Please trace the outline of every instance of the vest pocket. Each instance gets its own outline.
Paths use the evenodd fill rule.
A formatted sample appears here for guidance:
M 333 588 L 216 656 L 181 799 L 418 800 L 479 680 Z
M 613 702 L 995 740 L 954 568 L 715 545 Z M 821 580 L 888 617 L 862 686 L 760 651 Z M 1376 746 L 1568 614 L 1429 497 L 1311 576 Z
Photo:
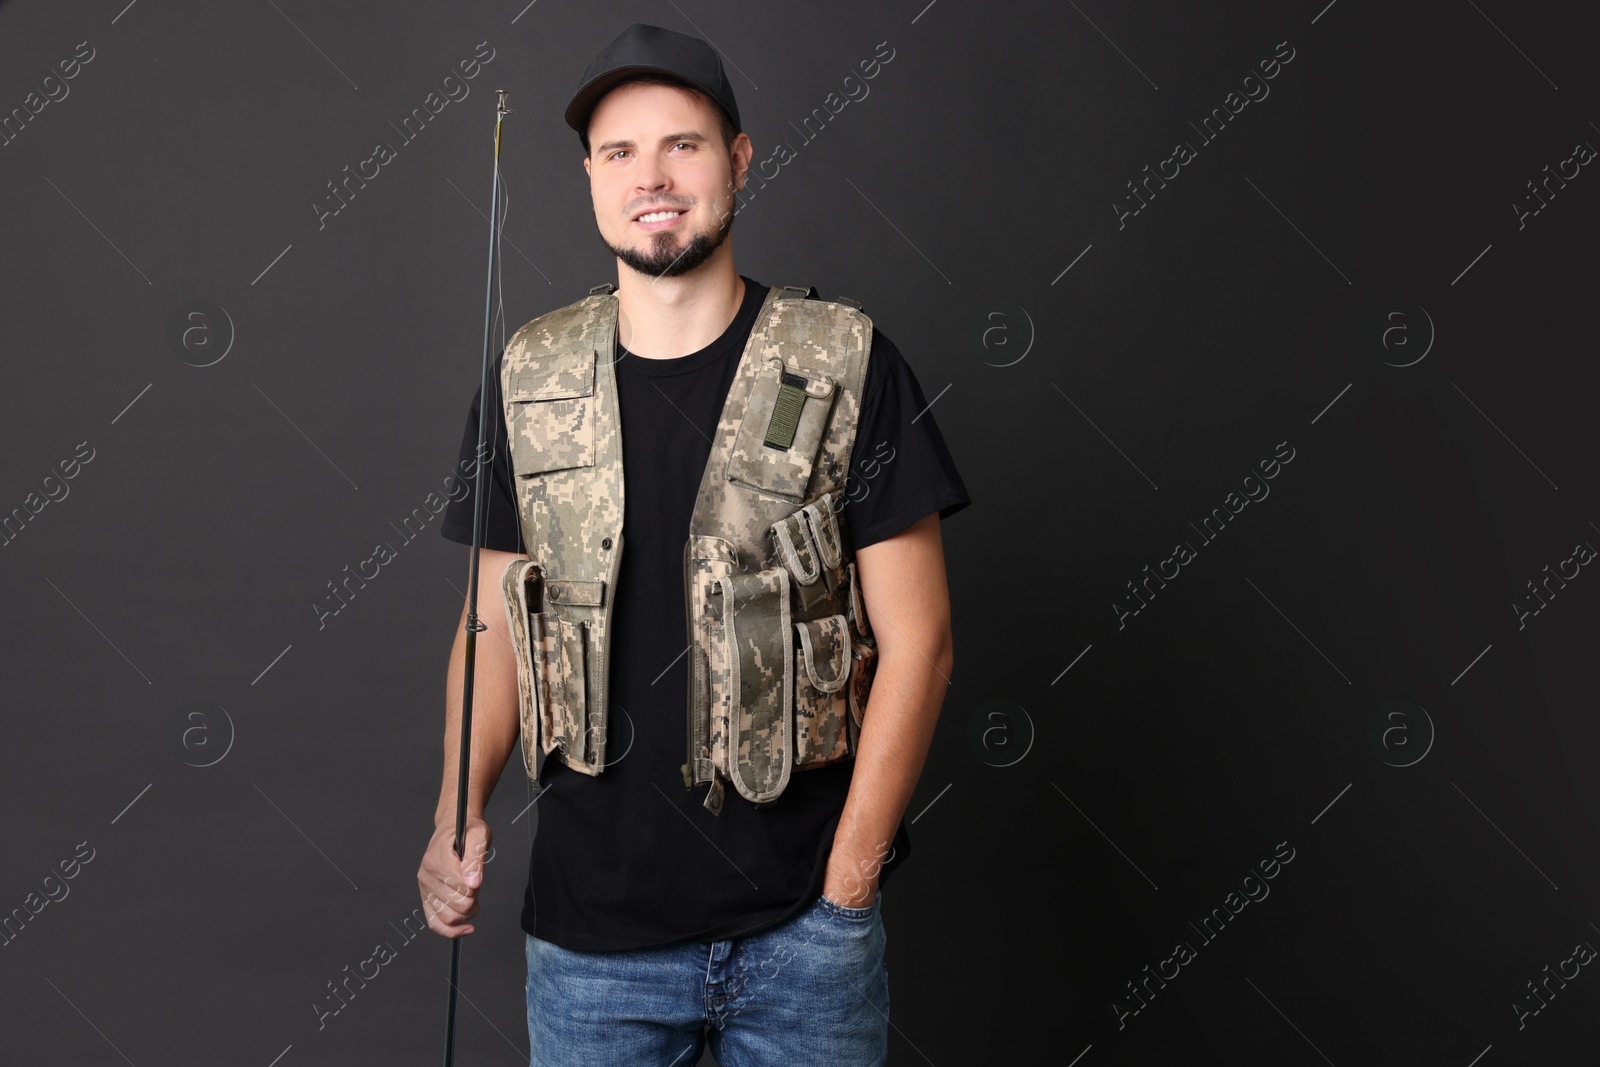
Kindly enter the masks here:
M 514 469 L 520 478 L 549 471 L 595 465 L 595 381 L 597 354 L 591 349 L 579 352 L 555 352 L 533 357 L 511 370 L 506 384 L 507 430 Z
M 848 578 L 848 616 L 856 633 L 862 637 L 870 637 L 871 631 L 869 622 L 865 614 L 859 588 L 859 579 L 855 563 L 852 559 L 846 566 Z
M 776 567 L 715 579 L 722 596 L 723 635 L 727 658 L 727 689 L 729 697 L 726 775 L 741 795 L 756 804 L 776 798 L 786 787 L 793 767 L 793 654 L 795 639 L 791 628 L 788 573 L 784 567 Z
M 778 557 L 786 566 L 796 582 L 802 586 L 811 586 L 821 576 L 823 563 L 812 533 L 806 510 L 802 509 L 792 513 L 770 527 L 770 532 Z
M 540 730 L 547 752 L 559 746 L 564 754 L 581 762 L 588 759 L 586 680 L 585 672 L 586 624 L 570 622 L 551 612 L 531 614 L 533 645 L 533 675 L 540 715 Z
M 849 694 L 847 683 L 852 673 L 853 659 L 848 623 L 844 615 L 836 614 L 820 619 L 795 623 L 798 664 L 795 671 L 795 769 L 812 769 L 845 757 L 850 751 L 845 724 Z
M 555 723 L 559 729 L 556 738 L 564 743 L 564 750 L 571 758 L 588 763 L 594 746 L 590 745 L 586 683 L 587 623 L 559 619 L 561 638 L 561 672 L 564 696 L 560 706 L 563 716 Z
M 542 570 L 536 564 L 523 560 L 514 560 L 502 571 L 501 588 L 506 609 L 509 635 L 517 660 L 519 719 L 523 757 L 528 776 L 537 786 L 540 754 L 544 749 L 541 742 L 550 736 L 545 713 L 549 699 L 541 693 L 543 673 L 537 666 L 540 645 L 535 614 L 530 612 L 528 585 L 542 581 Z
M 708 619 L 706 623 L 710 630 L 710 638 L 705 644 L 709 660 L 705 691 L 709 700 L 709 741 L 710 757 L 714 765 L 725 777 L 729 776 L 729 740 L 731 728 L 731 715 L 736 699 L 730 688 L 731 678 L 729 649 L 725 624 L 719 621 Z
M 804 499 L 836 391 L 834 380 L 825 375 L 807 376 L 784 368 L 781 358 L 770 356 L 752 387 L 730 455 L 726 473 L 729 480 L 744 487 L 798 504 Z

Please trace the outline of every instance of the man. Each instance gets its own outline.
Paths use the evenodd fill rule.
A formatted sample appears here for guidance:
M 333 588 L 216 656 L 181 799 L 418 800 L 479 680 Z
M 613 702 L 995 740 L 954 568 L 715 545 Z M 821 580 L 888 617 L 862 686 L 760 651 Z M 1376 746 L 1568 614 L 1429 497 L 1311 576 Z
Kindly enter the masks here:
M 836 504 L 878 656 L 852 756 L 791 774 L 777 799 L 757 805 L 730 791 L 721 808 L 684 789 L 686 691 L 685 543 L 721 414 L 756 323 L 773 292 L 735 270 L 730 230 L 753 152 L 717 54 L 700 39 L 635 23 L 591 62 L 565 116 L 580 136 L 599 235 L 617 261 L 616 316 L 613 374 L 621 436 L 626 544 L 610 587 L 604 767 L 578 774 L 566 762 L 568 737 L 546 761 L 521 923 L 526 936 L 528 1022 L 534 1064 L 694 1064 L 707 1038 L 724 1067 L 763 1063 L 850 1065 L 885 1062 L 889 1007 L 881 888 L 910 850 L 903 817 L 923 764 L 953 667 L 950 615 L 939 522 L 970 502 L 915 376 L 889 340 L 873 329 L 845 492 Z M 444 775 L 433 834 L 417 877 L 432 929 L 448 938 L 473 933 L 490 831 L 482 813 L 521 730 L 517 657 L 505 633 L 505 568 L 530 557 L 518 496 L 531 472 L 512 458 L 539 442 L 508 445 L 501 364 L 492 376 L 488 519 L 480 568 L 480 613 L 491 629 L 478 641 L 465 858 L 453 853 L 464 634 L 459 630 L 448 669 Z M 471 544 L 471 499 L 451 505 L 443 535 Z M 473 398 L 463 455 L 475 454 L 479 398 Z M 514 338 L 499 360 L 524 352 Z

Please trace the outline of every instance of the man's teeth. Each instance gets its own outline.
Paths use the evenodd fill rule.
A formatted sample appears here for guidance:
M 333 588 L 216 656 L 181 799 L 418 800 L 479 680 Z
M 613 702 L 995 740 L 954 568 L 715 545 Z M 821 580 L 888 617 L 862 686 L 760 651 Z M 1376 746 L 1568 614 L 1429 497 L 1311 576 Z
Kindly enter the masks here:
M 676 217 L 683 212 L 678 211 L 661 211 L 650 213 L 640 216 L 637 221 L 644 222 L 653 222 L 662 221 Z

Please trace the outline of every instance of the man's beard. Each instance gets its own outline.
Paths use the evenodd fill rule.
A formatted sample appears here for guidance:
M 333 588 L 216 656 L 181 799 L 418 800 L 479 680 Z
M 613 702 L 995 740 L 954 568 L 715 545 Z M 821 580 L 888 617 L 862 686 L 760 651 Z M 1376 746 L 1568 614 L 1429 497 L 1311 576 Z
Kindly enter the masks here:
M 696 233 L 682 250 L 676 250 L 676 240 L 673 230 L 650 235 L 644 251 L 614 246 L 601 235 L 602 241 L 610 251 L 632 270 L 644 275 L 658 277 L 673 277 L 686 274 L 702 265 L 724 242 L 731 231 L 734 213 L 729 211 L 714 233 Z

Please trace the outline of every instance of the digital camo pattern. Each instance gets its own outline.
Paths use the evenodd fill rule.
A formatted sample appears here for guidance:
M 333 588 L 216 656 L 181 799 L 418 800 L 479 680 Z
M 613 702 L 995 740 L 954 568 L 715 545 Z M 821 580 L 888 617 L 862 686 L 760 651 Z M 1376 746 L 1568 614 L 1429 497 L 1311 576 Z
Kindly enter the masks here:
M 562 684 L 550 686 L 550 702 L 560 709 L 545 720 L 562 723 L 563 762 L 580 772 L 596 776 L 605 763 L 610 606 L 623 544 L 624 479 L 614 366 L 609 357 L 615 332 L 617 300 L 610 294 L 593 295 L 528 322 L 508 342 L 502 368 L 503 402 L 523 535 L 531 558 L 542 564 L 547 588 L 568 580 L 598 583 L 600 603 L 531 604 L 530 612 L 548 614 L 557 624 L 547 638 L 558 643 L 546 662 Z
M 845 726 L 848 697 L 847 685 L 853 663 L 848 622 L 844 615 L 835 614 L 826 618 L 794 623 L 798 645 L 796 650 L 794 722 L 795 726 L 795 768 L 801 770 L 824 765 L 849 754 Z
M 831 569 L 840 568 L 845 562 L 843 554 L 843 536 L 837 509 L 838 491 L 833 491 L 806 505 L 803 510 L 811 540 L 818 551 L 824 566 Z
M 541 738 L 549 737 L 549 731 L 541 728 L 540 709 L 547 707 L 547 701 L 539 699 L 535 693 L 535 672 L 528 606 L 527 581 L 539 579 L 529 571 L 537 571 L 538 565 L 529 560 L 514 560 L 503 570 L 500 581 L 509 637 L 516 657 L 519 694 L 520 732 L 523 757 L 527 774 L 535 785 L 539 785 L 538 758 Z
M 730 710 L 730 780 L 741 795 L 758 804 L 776 798 L 787 785 L 793 766 L 793 643 L 789 599 L 789 575 L 784 568 L 770 568 L 759 572 L 738 574 L 717 581 L 724 607 L 723 624 L 728 650 L 731 692 L 737 696 L 738 705 Z
M 837 567 L 824 570 L 826 596 L 816 597 L 805 577 L 817 563 L 799 558 L 804 554 L 817 555 L 810 526 L 792 495 L 797 487 L 803 499 L 814 500 L 842 491 L 853 445 L 872 332 L 871 320 L 857 309 L 832 302 L 802 299 L 799 291 L 773 287 L 767 294 L 729 390 L 696 501 L 686 561 L 690 613 L 704 613 L 709 607 L 697 587 L 714 577 L 780 568 L 791 576 L 791 586 L 808 594 L 792 598 L 794 618 L 804 621 L 846 611 L 845 555 L 841 550 Z M 778 367 L 768 361 L 776 359 L 784 369 L 814 381 L 832 380 L 831 397 L 808 396 L 800 421 L 825 401 L 829 418 L 814 436 L 816 453 L 811 459 L 769 464 L 734 464 L 737 443 L 752 438 L 761 449 L 770 409 L 748 406 L 761 381 L 777 382 Z M 693 627 L 689 681 L 691 771 L 694 783 L 714 782 L 717 773 L 739 785 L 729 766 L 714 759 L 711 746 L 710 640 L 717 630 Z M 786 559 L 772 528 L 782 522 L 791 534 L 797 558 Z M 801 466 L 809 466 L 808 482 L 798 488 L 790 478 Z M 743 485 L 730 475 L 748 475 L 759 484 Z M 783 645 L 792 660 L 794 640 Z
M 770 802 L 786 785 L 800 728 L 794 719 L 796 688 L 811 682 L 793 663 L 800 644 L 791 622 L 843 617 L 853 665 L 866 635 L 855 632 L 848 574 L 853 562 L 835 505 L 849 469 L 872 335 L 871 319 L 844 303 L 804 299 L 804 290 L 769 289 L 730 387 L 699 489 L 684 558 L 686 632 L 690 635 L 685 783 L 713 783 L 705 806 L 719 812 L 723 779 L 754 802 Z M 524 540 L 547 581 L 528 586 L 529 652 L 534 710 L 523 710 L 541 732 L 537 745 L 583 773 L 598 774 L 605 763 L 610 615 L 623 540 L 624 481 L 614 365 L 617 307 L 615 293 L 598 293 L 539 317 L 518 330 L 507 346 L 501 383 Z M 854 753 L 854 724 L 835 698 L 824 705 L 808 699 L 804 737 L 819 765 Z M 762 444 L 782 373 L 807 379 L 792 448 L 782 451 Z M 766 573 L 764 592 L 730 628 L 719 582 Z M 576 581 L 599 593 L 563 603 L 543 592 Z M 772 527 L 785 521 L 793 551 L 786 559 Z M 860 683 L 851 676 L 843 687 L 845 710 Z
M 848 582 L 848 616 L 855 633 L 861 637 L 870 637 L 872 632 L 870 622 L 865 613 L 859 586 L 859 578 L 855 564 L 852 559 L 847 565 L 846 570 Z
M 738 429 L 726 467 L 728 480 L 746 489 L 782 498 L 795 507 L 804 501 L 818 449 L 837 390 L 826 372 L 813 372 L 798 416 L 793 440 L 786 450 L 767 445 L 765 441 L 784 375 L 798 372 L 777 356 L 764 358 L 761 372 L 751 388 L 748 405 L 738 425 Z
M 545 620 L 545 635 L 558 634 L 558 640 L 541 642 L 539 647 L 546 652 L 548 662 L 557 668 L 552 674 L 550 689 L 553 696 L 551 717 L 557 745 L 561 748 L 566 761 L 590 763 L 588 742 L 590 731 L 586 718 L 585 635 L 586 627 L 583 622 L 569 622 L 550 613 L 536 617 Z
M 797 511 L 773 524 L 772 534 L 779 552 L 779 557 L 798 583 L 809 586 L 822 575 L 821 557 L 816 546 L 804 511 Z
M 720 586 L 714 586 L 715 598 L 719 606 L 714 617 L 707 616 L 702 623 L 705 633 L 702 642 L 708 653 L 708 676 L 706 690 L 709 696 L 709 756 L 714 767 L 727 767 L 729 756 L 730 719 L 734 701 L 728 643 L 721 619 L 721 601 Z
M 595 461 L 596 398 L 594 389 L 597 357 L 592 347 L 574 350 L 539 353 L 523 361 L 507 383 L 507 427 L 513 454 L 522 460 L 519 470 L 530 473 L 593 465 Z
M 544 751 L 548 753 L 559 746 L 564 716 L 564 680 L 561 676 L 560 636 L 559 621 L 549 613 L 537 612 L 529 616 L 532 653 L 531 673 L 537 702 L 539 733 Z
M 685 544 L 686 631 L 690 636 L 687 717 L 689 751 L 692 755 L 685 785 L 714 781 L 717 767 L 727 778 L 729 718 L 732 702 L 725 633 L 722 626 L 723 608 L 717 580 L 732 575 L 737 568 L 738 555 L 731 541 L 714 535 L 691 535 Z M 720 806 L 714 795 L 708 797 L 708 807 Z

